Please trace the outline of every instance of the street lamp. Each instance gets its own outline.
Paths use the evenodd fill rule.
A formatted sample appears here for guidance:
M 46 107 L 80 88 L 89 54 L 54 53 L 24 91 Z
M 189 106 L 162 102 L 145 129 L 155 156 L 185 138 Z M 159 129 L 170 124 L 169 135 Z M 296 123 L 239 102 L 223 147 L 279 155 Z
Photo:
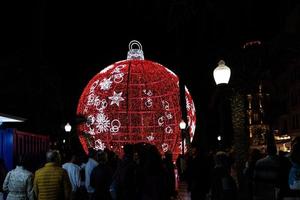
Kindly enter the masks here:
M 232 83 L 229 89 L 227 85 L 230 79 L 231 71 L 229 67 L 224 64 L 226 63 L 222 60 L 218 62 L 218 67 L 214 70 L 213 75 L 215 81 L 217 85 L 217 89 L 219 96 L 220 94 L 217 104 L 221 110 L 220 115 L 220 130 L 219 135 L 221 140 L 217 143 L 224 145 L 225 143 L 225 147 L 231 147 L 235 153 L 235 163 L 237 175 L 237 179 L 239 183 L 241 182 L 242 172 L 244 167 L 248 152 L 249 148 L 249 136 L 246 131 L 246 121 L 245 92 L 244 83 L 236 79 L 233 80 L 233 85 Z M 225 117 L 223 116 L 230 111 L 231 119 L 231 125 L 230 130 L 223 135 L 223 124 L 226 118 L 228 120 L 229 116 Z M 226 113 L 221 113 L 225 107 L 226 109 Z M 247 85 L 251 83 L 249 82 Z
M 66 133 L 70 133 L 66 135 L 68 136 L 66 136 L 68 140 L 67 147 L 69 148 L 68 151 L 71 147 L 71 143 L 70 138 L 71 136 L 70 135 L 72 127 L 69 122 L 64 126 L 64 128 Z M 65 138 L 63 141 L 64 145 L 66 142 Z
M 65 130 L 65 132 L 71 132 L 72 126 L 68 123 L 67 123 L 64 128 Z
M 184 142 L 185 136 L 186 122 L 183 120 L 182 120 L 179 125 L 180 129 L 181 129 L 181 133 L 182 145 L 181 144 L 182 151 L 182 155 L 184 155 Z
M 213 74 L 214 80 L 217 86 L 217 103 L 219 115 L 219 136 L 217 137 L 219 144 L 223 138 L 224 136 L 225 146 L 229 144 L 227 143 L 228 141 L 230 145 L 230 140 L 228 135 L 226 136 L 224 135 L 226 131 L 226 120 L 229 116 L 225 115 L 227 110 L 230 105 L 228 101 L 230 101 L 230 99 L 228 99 L 229 91 L 227 87 L 227 85 L 229 82 L 231 74 L 231 71 L 229 67 L 224 64 L 226 63 L 222 60 L 218 61 L 218 66 L 214 69 Z
M 218 63 L 218 66 L 214 69 L 213 73 L 214 79 L 217 85 L 222 84 L 228 84 L 229 80 L 230 80 L 231 72 L 230 68 L 227 66 L 226 66 L 224 61 L 222 60 L 221 59 Z
M 186 128 L 186 124 L 184 120 L 182 120 L 179 125 L 180 129 L 183 130 Z

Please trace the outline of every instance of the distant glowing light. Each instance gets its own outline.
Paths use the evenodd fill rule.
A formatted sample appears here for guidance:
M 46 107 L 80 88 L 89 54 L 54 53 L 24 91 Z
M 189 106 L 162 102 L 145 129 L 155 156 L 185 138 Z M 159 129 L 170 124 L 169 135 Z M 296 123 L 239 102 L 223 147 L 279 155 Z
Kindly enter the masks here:
M 263 44 L 262 43 L 262 42 L 258 40 L 255 40 L 247 42 L 241 47 L 244 49 L 250 46 L 259 45 Z
M 64 128 L 66 132 L 71 132 L 72 127 L 71 126 L 69 123 L 67 123 Z
M 182 120 L 179 125 L 180 129 L 183 130 L 186 128 L 186 122 L 185 124 L 184 120 Z
M 0 114 L 0 121 L 1 123 L 6 122 L 24 122 L 25 120 L 21 118 L 13 117 L 7 116 L 9 115 Z
M 275 140 L 288 140 L 292 138 L 288 135 L 283 135 L 281 136 L 274 136 L 275 138 Z

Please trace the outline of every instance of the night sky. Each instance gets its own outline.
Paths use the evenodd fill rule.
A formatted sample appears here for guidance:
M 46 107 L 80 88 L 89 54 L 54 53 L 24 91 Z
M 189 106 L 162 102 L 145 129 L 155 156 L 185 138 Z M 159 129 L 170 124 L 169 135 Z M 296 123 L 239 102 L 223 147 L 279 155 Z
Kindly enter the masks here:
M 242 52 L 242 45 L 251 40 L 260 40 L 268 53 L 262 65 L 264 71 L 272 70 L 268 61 L 275 55 L 280 54 L 280 45 L 275 46 L 284 38 L 291 38 L 299 33 L 300 21 L 299 3 L 295 0 L 281 1 L 277 0 L 270 2 L 258 0 L 231 1 L 213 0 L 194 1 L 190 0 L 160 0 L 142 1 L 138 0 L 108 1 L 70 1 L 41 0 L 37 1 L 9 1 L 0 3 L 1 36 L 0 41 L 0 93 L 1 97 L 0 112 L 27 118 L 26 123 L 17 126 L 20 129 L 43 134 L 59 134 L 64 124 L 75 117 L 76 109 L 79 97 L 84 87 L 95 74 L 107 66 L 117 61 L 126 59 L 129 42 L 134 39 L 139 40 L 143 46 L 145 58 L 162 64 L 181 76 L 188 86 L 196 104 L 199 129 L 207 116 L 209 104 L 215 88 L 212 72 L 220 59 L 225 59 L 226 63 L 234 70 L 239 69 L 241 62 L 239 58 Z

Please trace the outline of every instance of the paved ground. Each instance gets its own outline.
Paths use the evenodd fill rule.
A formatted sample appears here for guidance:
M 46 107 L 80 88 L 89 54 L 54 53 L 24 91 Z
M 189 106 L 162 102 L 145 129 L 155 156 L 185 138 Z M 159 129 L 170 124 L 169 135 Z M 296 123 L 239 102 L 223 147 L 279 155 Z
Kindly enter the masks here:
M 177 200 L 190 200 L 190 195 L 187 190 L 187 184 L 185 182 L 181 182 L 180 184 L 179 182 L 178 189 L 178 196 Z

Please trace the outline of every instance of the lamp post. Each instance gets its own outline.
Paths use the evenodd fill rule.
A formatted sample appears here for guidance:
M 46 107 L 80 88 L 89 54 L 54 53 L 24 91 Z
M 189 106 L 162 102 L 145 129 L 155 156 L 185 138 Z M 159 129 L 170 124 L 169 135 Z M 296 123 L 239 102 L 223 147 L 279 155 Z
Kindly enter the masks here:
M 179 125 L 179 126 L 181 130 L 181 136 L 182 142 L 181 147 L 182 151 L 182 155 L 184 155 L 184 142 L 185 136 L 186 122 L 183 120 L 182 120 Z
M 231 71 L 229 67 L 224 64 L 226 63 L 222 60 L 218 61 L 218 66 L 214 69 L 213 74 L 214 79 L 217 86 L 217 96 L 218 100 L 217 102 L 219 118 L 219 125 L 218 142 L 218 146 L 222 147 L 221 142 L 221 138 L 224 139 L 222 143 L 226 146 L 230 146 L 231 144 L 231 139 L 229 133 L 227 133 L 225 128 L 227 123 L 225 123 L 227 118 L 229 118 L 224 116 L 227 112 L 224 113 L 224 109 L 228 109 L 229 105 L 227 101 L 228 101 L 227 85 L 229 82 L 231 74 Z
M 236 163 L 235 165 L 237 173 L 237 179 L 239 183 L 241 182 L 242 172 L 247 156 L 248 152 L 249 144 L 249 139 L 248 135 L 246 131 L 245 98 L 242 92 L 243 92 L 242 83 L 237 84 L 235 82 L 236 88 L 230 88 L 229 107 L 230 107 L 232 131 L 233 135 L 232 140 L 232 146 L 235 153 L 235 159 Z M 228 84 L 230 79 L 231 71 L 229 67 L 225 65 L 225 63 L 222 59 L 218 64 L 213 73 L 216 84 L 222 87 L 223 86 Z M 223 144 L 228 142 L 228 135 L 224 136 L 220 135 L 220 140 L 221 138 Z M 221 96 L 221 100 L 228 100 Z
M 69 122 L 64 126 L 64 128 L 66 133 L 67 133 L 68 142 L 67 146 L 69 151 L 71 148 L 71 141 L 70 136 L 71 138 L 70 134 L 72 129 L 72 127 Z M 65 143 L 66 142 L 64 138 L 63 143 Z

